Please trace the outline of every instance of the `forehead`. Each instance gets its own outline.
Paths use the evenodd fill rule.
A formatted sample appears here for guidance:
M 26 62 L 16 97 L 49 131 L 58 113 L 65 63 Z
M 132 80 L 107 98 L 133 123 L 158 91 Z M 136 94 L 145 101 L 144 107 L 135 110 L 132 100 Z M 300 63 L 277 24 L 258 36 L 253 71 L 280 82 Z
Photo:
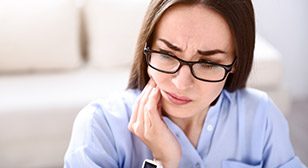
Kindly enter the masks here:
M 171 7 L 164 13 L 159 21 L 156 26 L 155 31 L 155 38 L 165 38 L 169 40 L 179 46 L 185 48 L 190 46 L 198 48 L 206 49 L 217 48 L 229 50 L 232 45 L 232 38 L 230 30 L 228 25 L 224 18 L 216 12 L 208 7 L 204 5 L 200 4 L 194 5 L 178 4 Z

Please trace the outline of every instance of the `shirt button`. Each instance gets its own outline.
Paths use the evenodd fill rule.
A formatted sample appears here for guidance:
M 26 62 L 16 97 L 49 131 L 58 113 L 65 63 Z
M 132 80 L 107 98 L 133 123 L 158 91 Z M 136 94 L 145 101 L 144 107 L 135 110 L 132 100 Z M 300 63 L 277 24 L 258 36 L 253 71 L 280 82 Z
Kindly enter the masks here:
M 207 130 L 211 132 L 212 130 L 213 132 L 213 126 L 212 125 L 208 125 L 207 128 Z
M 195 166 L 196 168 L 200 168 L 200 166 L 201 168 L 200 163 L 196 163 Z

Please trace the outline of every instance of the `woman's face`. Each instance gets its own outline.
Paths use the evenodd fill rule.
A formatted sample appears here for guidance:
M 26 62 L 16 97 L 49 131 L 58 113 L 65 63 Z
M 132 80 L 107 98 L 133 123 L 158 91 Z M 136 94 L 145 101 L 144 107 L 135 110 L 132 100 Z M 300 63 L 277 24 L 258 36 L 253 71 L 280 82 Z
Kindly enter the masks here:
M 207 7 L 200 5 L 176 5 L 166 11 L 156 26 L 154 37 L 151 50 L 165 51 L 186 61 L 194 61 L 205 60 L 226 65 L 232 64 L 234 58 L 233 51 L 232 37 L 228 26 L 224 19 L 217 13 Z M 162 107 L 168 116 L 178 118 L 189 118 L 198 116 L 207 111 L 210 105 L 218 96 L 224 87 L 225 81 L 217 82 L 213 83 L 209 82 L 205 82 L 197 79 L 192 76 L 190 69 L 187 65 L 183 65 L 177 73 L 173 74 L 167 74 L 148 67 L 148 73 L 156 83 L 161 90 L 162 100 L 161 98 Z M 202 51 L 208 51 L 211 50 L 219 50 L 225 52 L 212 55 L 201 55 Z

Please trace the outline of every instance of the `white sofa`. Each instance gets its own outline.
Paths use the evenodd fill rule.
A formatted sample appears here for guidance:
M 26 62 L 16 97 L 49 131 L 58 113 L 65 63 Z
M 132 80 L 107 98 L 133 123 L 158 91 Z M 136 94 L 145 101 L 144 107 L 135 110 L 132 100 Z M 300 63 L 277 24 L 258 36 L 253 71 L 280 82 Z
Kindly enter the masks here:
M 73 121 L 80 109 L 93 99 L 106 96 L 115 92 L 124 90 L 127 83 L 133 52 L 138 30 L 148 1 L 134 0 L 88 0 L 78 4 L 73 0 L 7 0 L 0 2 L 0 131 L 0 167 L 61 167 L 65 150 L 69 142 Z M 289 106 L 288 96 L 281 86 L 282 70 L 280 54 L 267 42 L 258 35 L 255 54 L 255 65 L 248 85 L 267 91 L 282 110 L 287 113 Z

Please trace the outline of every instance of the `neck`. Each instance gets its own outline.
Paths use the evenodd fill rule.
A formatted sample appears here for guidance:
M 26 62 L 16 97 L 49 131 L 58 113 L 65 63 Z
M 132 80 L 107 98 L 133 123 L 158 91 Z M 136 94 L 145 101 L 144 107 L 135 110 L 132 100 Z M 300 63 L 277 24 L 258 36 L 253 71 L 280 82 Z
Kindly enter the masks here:
M 192 144 L 196 147 L 200 136 L 203 125 L 204 122 L 207 114 L 208 109 L 205 110 L 197 115 L 193 116 L 189 118 L 178 118 L 170 116 L 168 116 L 170 119 L 171 120 L 182 129 L 185 134 L 189 139 Z

